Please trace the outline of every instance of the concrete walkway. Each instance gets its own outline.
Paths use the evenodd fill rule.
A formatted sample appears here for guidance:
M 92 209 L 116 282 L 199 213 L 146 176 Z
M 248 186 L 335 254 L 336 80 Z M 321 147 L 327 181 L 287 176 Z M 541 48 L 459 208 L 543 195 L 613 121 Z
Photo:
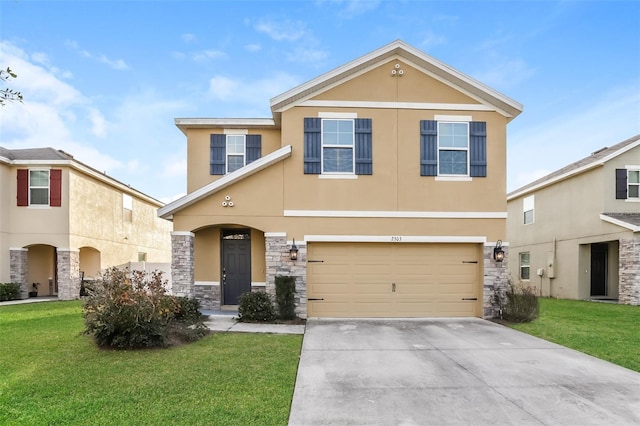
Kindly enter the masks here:
M 640 424 L 640 374 L 578 352 L 481 319 L 433 319 L 429 320 L 308 320 L 290 415 L 290 425 L 635 425 Z

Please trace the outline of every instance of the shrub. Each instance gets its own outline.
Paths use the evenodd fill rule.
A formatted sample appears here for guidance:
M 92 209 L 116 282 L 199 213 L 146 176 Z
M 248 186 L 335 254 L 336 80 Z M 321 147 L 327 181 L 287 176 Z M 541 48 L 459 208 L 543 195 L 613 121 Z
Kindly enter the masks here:
M 509 287 L 505 294 L 506 298 L 506 302 L 504 310 L 504 319 L 511 322 L 516 323 L 529 322 L 537 318 L 539 313 L 539 307 L 538 298 L 535 291 L 535 288 L 521 285 L 516 287 L 510 283 Z
M 188 341 L 196 340 L 206 334 L 206 328 L 201 322 L 197 303 L 186 299 L 167 295 L 161 272 L 155 272 L 150 275 L 143 271 L 132 271 L 110 268 L 86 290 L 88 294 L 83 304 L 83 314 L 85 322 L 85 333 L 92 335 L 98 345 L 120 349 L 128 349 L 148 347 L 164 347 L 177 340 Z
M 238 309 L 240 321 L 253 321 L 264 322 L 273 321 L 276 317 L 272 301 L 270 295 L 263 291 L 259 291 L 257 292 L 249 292 L 245 293 L 240 296 Z
M 20 299 L 20 283 L 0 283 L 0 301 L 4 301 Z
M 278 315 L 280 319 L 290 320 L 296 318 L 295 307 L 295 277 L 289 276 L 275 276 L 276 297 L 276 301 L 278 308 Z

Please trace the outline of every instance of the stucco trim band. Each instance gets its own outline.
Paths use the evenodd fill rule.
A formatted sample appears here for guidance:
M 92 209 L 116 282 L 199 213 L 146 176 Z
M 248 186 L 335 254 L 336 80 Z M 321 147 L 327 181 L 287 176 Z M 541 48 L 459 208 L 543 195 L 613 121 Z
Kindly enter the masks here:
M 378 235 L 305 235 L 304 238 L 305 243 L 316 242 L 364 242 L 397 243 L 480 243 L 484 244 L 488 241 L 485 236 L 410 236 L 396 235 L 392 236 Z
M 416 211 L 361 211 L 339 210 L 284 210 L 284 217 L 335 217 L 370 218 L 424 218 L 447 219 L 507 219 L 507 212 L 438 212 Z

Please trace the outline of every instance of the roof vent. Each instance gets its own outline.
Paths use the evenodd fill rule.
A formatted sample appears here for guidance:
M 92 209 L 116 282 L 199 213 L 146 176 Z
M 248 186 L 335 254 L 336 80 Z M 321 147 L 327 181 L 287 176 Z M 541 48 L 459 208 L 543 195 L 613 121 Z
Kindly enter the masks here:
M 608 149 L 608 147 L 604 147 L 591 153 L 592 156 L 596 155 Z

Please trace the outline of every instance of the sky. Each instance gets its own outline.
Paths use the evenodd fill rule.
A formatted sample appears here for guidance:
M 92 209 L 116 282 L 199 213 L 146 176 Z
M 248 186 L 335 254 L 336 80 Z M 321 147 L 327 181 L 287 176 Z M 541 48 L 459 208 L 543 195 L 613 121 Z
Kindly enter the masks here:
M 203 1 L 62 1 L 0 0 L 0 68 L 9 67 L 19 76 L 2 85 L 22 92 L 25 101 L 0 107 L 0 146 L 11 149 L 53 147 L 71 153 L 75 158 L 161 201 L 170 202 L 186 193 L 186 138 L 174 124 L 174 118 L 271 118 L 269 99 L 395 40 L 400 39 L 524 105 L 524 111 L 508 125 L 508 192 L 605 147 L 640 134 L 640 1 L 439 1 L 393 0 Z

